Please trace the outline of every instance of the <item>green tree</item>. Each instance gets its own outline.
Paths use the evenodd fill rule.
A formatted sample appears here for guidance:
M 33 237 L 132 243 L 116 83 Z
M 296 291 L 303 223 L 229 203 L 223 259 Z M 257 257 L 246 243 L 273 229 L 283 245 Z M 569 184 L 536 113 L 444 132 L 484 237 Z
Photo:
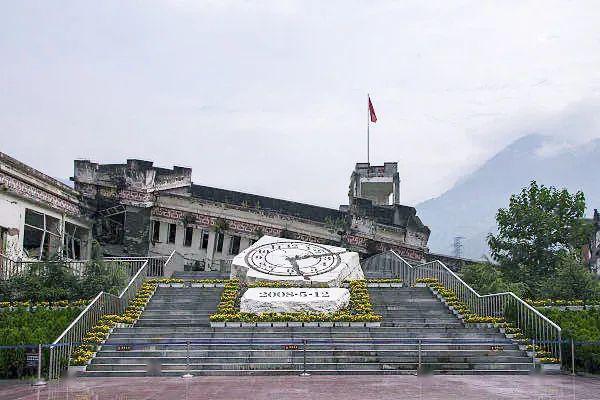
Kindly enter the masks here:
M 118 261 L 110 262 L 104 261 L 101 257 L 100 245 L 95 241 L 92 245 L 92 258 L 86 263 L 81 282 L 81 294 L 83 298 L 91 298 L 95 296 L 101 291 L 108 292 L 117 295 L 124 288 L 127 283 L 128 274 L 124 265 Z
M 580 248 L 589 237 L 590 227 L 583 219 L 585 207 L 585 197 L 581 191 L 571 194 L 565 189 L 558 189 L 537 184 L 534 180 L 518 194 L 511 196 L 508 208 L 500 208 L 496 216 L 499 234 L 487 236 L 492 256 L 501 266 L 504 275 L 509 282 L 524 282 L 528 289 L 528 295 L 537 297 L 544 291 L 544 285 L 554 273 L 560 255 Z
M 461 276 L 470 286 L 480 294 L 488 294 L 504 292 L 514 292 L 516 295 L 520 296 L 527 292 L 527 288 L 525 284 L 521 283 L 516 283 L 506 282 L 501 271 L 490 263 L 479 263 L 467 265 L 461 269 Z
M 599 284 L 587 267 L 576 253 L 561 255 L 558 261 L 556 269 L 556 273 L 549 285 L 552 290 L 551 294 L 553 298 L 568 299 L 577 299 L 588 300 L 597 298 L 599 291 Z

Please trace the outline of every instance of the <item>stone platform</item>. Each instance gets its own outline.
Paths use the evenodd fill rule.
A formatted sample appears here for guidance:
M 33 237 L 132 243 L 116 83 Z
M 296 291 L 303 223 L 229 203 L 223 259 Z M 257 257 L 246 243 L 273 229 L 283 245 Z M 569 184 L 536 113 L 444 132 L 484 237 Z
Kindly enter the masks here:
M 5 381 L 0 384 L 0 400 L 60 400 L 83 399 L 114 400 L 132 399 L 139 400 L 164 399 L 207 399 L 300 400 L 315 399 L 324 400 L 337 399 L 352 400 L 443 399 L 447 400 L 516 399 L 573 400 L 597 399 L 600 392 L 600 379 L 565 376 L 486 376 L 484 380 L 479 376 L 437 376 L 433 377 L 399 376 L 359 376 L 311 376 L 307 377 L 293 376 L 247 377 L 196 377 L 185 380 L 179 377 L 129 378 L 79 378 L 70 381 L 54 382 L 47 387 L 37 388 L 24 381 Z

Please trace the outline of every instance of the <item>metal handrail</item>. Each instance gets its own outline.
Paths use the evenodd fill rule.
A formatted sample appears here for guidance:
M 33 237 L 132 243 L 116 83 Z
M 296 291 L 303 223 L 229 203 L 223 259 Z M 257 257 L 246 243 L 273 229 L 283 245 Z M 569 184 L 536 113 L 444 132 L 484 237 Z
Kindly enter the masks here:
M 68 365 L 73 348 L 72 343 L 81 342 L 86 333 L 95 325 L 102 316 L 109 314 L 118 314 L 123 312 L 142 284 L 148 273 L 149 260 L 146 260 L 143 265 L 139 268 L 126 287 L 118 297 L 114 295 L 104 292 L 100 292 L 92 301 L 62 333 L 52 344 L 50 348 L 49 379 L 59 379 L 61 371 Z M 62 345 L 69 342 L 69 345 Z
M 368 267 L 373 264 L 378 268 L 379 260 L 386 264 L 382 267 L 389 269 L 390 273 L 396 277 L 400 278 L 409 285 L 414 285 L 419 278 L 435 278 L 445 287 L 453 291 L 459 300 L 466 304 L 471 311 L 481 316 L 502 317 L 506 320 L 513 323 L 532 339 L 533 343 L 550 343 L 548 350 L 557 358 L 561 359 L 560 345 L 556 344 L 562 340 L 562 330 L 559 326 L 530 305 L 511 292 L 481 295 L 444 264 L 438 260 L 413 266 L 392 250 L 371 257 L 362 264 Z
M 18 275 L 25 273 L 31 265 L 44 265 L 63 264 L 77 275 L 83 275 L 85 267 L 91 260 L 73 260 L 69 259 L 57 260 L 15 260 L 3 254 L 0 254 L 0 280 L 5 280 Z M 163 268 L 170 256 L 151 256 L 147 257 L 105 257 L 101 259 L 108 263 L 118 263 L 120 262 L 127 263 L 129 268 L 129 276 L 133 276 L 144 262 L 149 261 L 149 276 L 162 276 Z

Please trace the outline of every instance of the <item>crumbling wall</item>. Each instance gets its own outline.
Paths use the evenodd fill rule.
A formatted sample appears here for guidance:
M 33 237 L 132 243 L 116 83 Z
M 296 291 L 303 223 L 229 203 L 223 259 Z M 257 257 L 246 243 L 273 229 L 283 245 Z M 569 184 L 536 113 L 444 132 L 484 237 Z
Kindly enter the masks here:
M 128 206 L 126 210 L 124 229 L 123 248 L 125 255 L 130 256 L 147 256 L 150 245 L 150 228 L 151 224 L 150 220 L 151 210 L 150 208 L 143 208 Z

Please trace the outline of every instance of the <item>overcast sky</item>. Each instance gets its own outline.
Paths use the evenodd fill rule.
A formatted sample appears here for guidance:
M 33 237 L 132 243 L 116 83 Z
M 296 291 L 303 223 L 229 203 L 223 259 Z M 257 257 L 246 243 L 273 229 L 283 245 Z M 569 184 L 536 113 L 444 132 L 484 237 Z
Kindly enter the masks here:
M 366 94 L 370 92 L 379 120 L 371 129 L 371 162 L 399 161 L 402 203 L 411 205 L 444 192 L 457 180 L 517 137 L 532 131 L 549 129 L 561 133 L 559 116 L 569 113 L 571 120 L 600 115 L 600 1 L 588 1 L 347 1 L 104 1 L 0 1 L 0 150 L 58 178 L 71 177 L 75 157 L 106 163 L 123 162 L 127 158 L 149 159 L 161 166 L 191 166 L 196 183 L 334 207 L 347 202 L 348 180 L 355 163 L 366 161 Z M 570 142 L 600 135 L 597 130 L 581 129 L 577 137 L 566 135 Z

